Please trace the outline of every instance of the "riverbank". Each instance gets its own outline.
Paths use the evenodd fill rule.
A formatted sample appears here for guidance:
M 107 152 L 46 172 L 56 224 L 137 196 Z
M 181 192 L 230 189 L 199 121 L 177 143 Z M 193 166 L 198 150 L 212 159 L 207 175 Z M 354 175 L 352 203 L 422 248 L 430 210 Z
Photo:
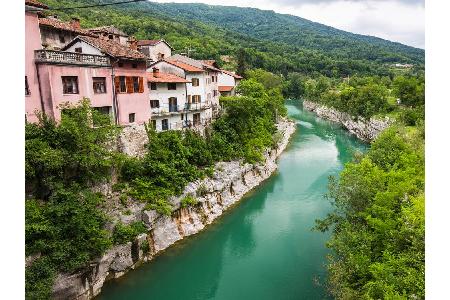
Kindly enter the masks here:
M 52 297 L 56 299 L 90 299 L 99 294 L 105 281 L 120 277 L 144 262 L 151 260 L 160 252 L 182 239 L 200 231 L 210 224 L 226 210 L 241 199 L 244 195 L 270 177 L 277 168 L 276 160 L 286 147 L 296 128 L 295 123 L 284 118 L 276 125 L 281 136 L 277 149 L 265 151 L 265 163 L 255 164 L 244 164 L 238 161 L 216 163 L 214 177 L 196 181 L 187 185 L 181 196 L 171 198 L 171 203 L 175 209 L 174 213 L 170 216 L 161 215 L 153 211 L 143 210 L 143 206 L 137 205 L 132 209 L 132 213 L 127 217 L 130 221 L 141 220 L 147 225 L 148 232 L 140 235 L 132 242 L 116 246 L 109 250 L 100 258 L 91 264 L 87 270 L 73 274 L 60 274 L 56 279 L 53 289 Z M 193 207 L 181 208 L 181 201 L 184 197 L 196 193 L 198 204 Z M 198 190 L 203 190 L 199 196 Z
M 395 121 L 387 117 L 383 119 L 370 118 L 370 120 L 366 120 L 359 117 L 355 119 L 347 113 L 341 112 L 329 107 L 307 100 L 303 100 L 303 108 L 307 110 L 312 111 L 320 117 L 340 124 L 351 133 L 355 135 L 360 139 L 366 142 L 370 142 L 374 140 L 382 131 L 390 126 Z

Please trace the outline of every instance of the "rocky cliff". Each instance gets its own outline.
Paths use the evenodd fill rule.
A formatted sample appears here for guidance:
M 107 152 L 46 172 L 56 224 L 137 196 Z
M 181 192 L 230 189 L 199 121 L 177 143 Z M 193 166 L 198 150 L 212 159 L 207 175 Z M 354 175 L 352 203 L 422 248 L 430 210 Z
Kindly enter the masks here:
M 110 279 L 119 277 L 143 263 L 154 258 L 157 254 L 183 238 L 199 232 L 221 215 L 225 211 L 241 199 L 247 193 L 269 177 L 277 168 L 276 160 L 286 147 L 291 136 L 295 131 L 295 124 L 288 120 L 281 120 L 277 125 L 281 138 L 276 149 L 265 151 L 265 162 L 257 164 L 246 164 L 241 161 L 221 162 L 216 164 L 213 177 L 193 182 L 187 185 L 182 195 L 172 198 L 171 202 L 175 209 L 174 213 L 170 216 L 161 215 L 154 211 L 144 210 L 144 205 L 137 204 L 130 210 L 131 214 L 124 216 L 120 216 L 121 221 L 127 223 L 138 220 L 144 221 L 149 231 L 140 235 L 132 242 L 116 246 L 109 250 L 101 257 L 82 272 L 71 274 L 59 274 L 53 288 L 53 299 L 90 299 L 99 294 L 105 281 Z M 197 195 L 198 204 L 193 207 L 181 208 L 181 199 L 188 195 Z M 127 144 L 128 137 L 122 145 L 132 153 L 137 154 L 139 150 Z M 130 135 L 134 135 L 137 130 L 131 129 Z M 198 191 L 201 190 L 200 196 Z
M 359 117 L 355 119 L 350 115 L 322 105 L 311 101 L 303 100 L 303 108 L 310 111 L 315 112 L 319 117 L 333 121 L 339 123 L 351 133 L 356 135 L 360 139 L 364 141 L 369 142 L 375 139 L 381 132 L 392 124 L 393 120 L 387 117 L 381 119 L 371 118 L 370 120 L 366 120 Z

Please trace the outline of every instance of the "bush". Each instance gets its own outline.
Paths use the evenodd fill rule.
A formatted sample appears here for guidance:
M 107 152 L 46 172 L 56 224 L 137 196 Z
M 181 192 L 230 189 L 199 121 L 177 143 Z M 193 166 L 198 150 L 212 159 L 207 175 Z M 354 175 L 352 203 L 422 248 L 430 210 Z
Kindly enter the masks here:
M 181 202 L 181 207 L 183 208 L 190 207 L 194 206 L 198 204 L 198 200 L 191 195 L 188 195 L 182 199 Z
M 118 223 L 115 227 L 113 233 L 113 238 L 114 244 L 124 244 L 133 241 L 139 234 L 147 232 L 147 228 L 145 226 L 140 220 L 129 225 L 125 225 L 121 223 Z
M 196 193 L 197 197 L 201 197 L 205 196 L 208 192 L 208 190 L 207 186 L 203 183 L 197 188 Z

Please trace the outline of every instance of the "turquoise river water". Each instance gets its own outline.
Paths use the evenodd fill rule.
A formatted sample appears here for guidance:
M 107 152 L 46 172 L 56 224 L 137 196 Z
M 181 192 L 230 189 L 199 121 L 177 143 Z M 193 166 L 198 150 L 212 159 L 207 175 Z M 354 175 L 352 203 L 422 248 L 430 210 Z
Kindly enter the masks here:
M 289 115 L 297 124 L 297 130 L 285 152 L 280 156 L 278 171 L 271 177 L 203 231 L 180 242 L 165 251 L 154 259 L 120 278 L 106 283 L 97 299 L 107 300 L 126 299 L 188 300 L 203 299 L 237 300 L 328 299 L 323 287 L 319 284 L 327 275 L 324 266 L 326 254 L 330 251 L 324 246 L 330 235 L 311 230 L 316 219 L 324 217 L 331 209 L 330 203 L 323 196 L 327 191 L 328 176 L 340 173 L 344 163 L 350 160 L 355 150 L 364 151 L 366 147 L 338 126 L 317 117 L 312 113 L 302 110 L 300 101 L 289 100 L 287 106 Z

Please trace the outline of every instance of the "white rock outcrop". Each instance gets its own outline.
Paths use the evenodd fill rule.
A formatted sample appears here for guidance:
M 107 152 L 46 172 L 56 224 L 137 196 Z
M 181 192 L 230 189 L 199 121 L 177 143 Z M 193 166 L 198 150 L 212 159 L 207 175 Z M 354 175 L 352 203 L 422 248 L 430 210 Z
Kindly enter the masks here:
M 185 237 L 199 232 L 212 222 L 231 206 L 237 202 L 247 193 L 269 177 L 277 168 L 276 160 L 286 147 L 291 136 L 296 130 L 295 123 L 284 118 L 276 125 L 282 137 L 276 149 L 266 151 L 264 162 L 252 165 L 240 161 L 220 162 L 215 165 L 215 172 L 213 177 L 193 182 L 187 185 L 182 195 L 169 199 L 176 210 L 171 216 L 161 215 L 154 211 L 143 210 L 139 213 L 132 213 L 133 217 L 138 215 L 150 231 L 140 235 L 131 243 L 116 246 L 109 250 L 100 258 L 83 271 L 73 274 L 59 274 L 53 287 L 53 299 L 90 299 L 99 294 L 105 281 L 112 278 L 117 278 L 144 262 L 150 260 L 158 253 Z M 181 200 L 189 194 L 197 196 L 198 203 L 195 207 L 181 208 Z M 197 195 L 198 188 L 202 189 L 202 195 Z M 137 150 L 129 150 L 136 155 Z M 130 146 L 128 149 L 137 149 Z
M 360 139 L 367 142 L 370 142 L 376 138 L 382 131 L 390 126 L 393 122 L 395 121 L 387 117 L 383 119 L 370 118 L 372 119 L 366 120 L 358 117 L 355 121 L 349 114 L 335 110 L 335 109 L 310 101 L 304 100 L 303 103 L 303 108 L 310 111 L 315 112 L 319 117 L 335 122 L 339 123 L 351 133 L 356 135 Z

